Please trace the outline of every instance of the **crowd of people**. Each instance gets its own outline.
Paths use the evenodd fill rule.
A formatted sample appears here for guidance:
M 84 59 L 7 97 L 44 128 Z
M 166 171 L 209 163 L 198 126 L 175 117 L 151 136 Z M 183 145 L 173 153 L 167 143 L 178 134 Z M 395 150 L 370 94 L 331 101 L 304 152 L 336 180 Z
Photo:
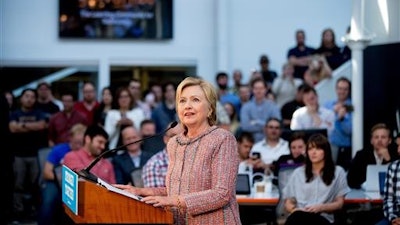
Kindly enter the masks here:
M 98 161 L 91 171 L 94 175 L 120 188 L 144 197 L 141 201 L 173 211 L 175 224 L 242 224 L 235 195 L 236 173 L 260 173 L 278 178 L 280 169 L 295 165 L 294 173 L 280 189 L 284 209 L 288 213 L 286 224 L 297 224 L 299 220 L 306 224 L 336 224 L 334 213 L 343 207 L 344 198 L 351 188 L 359 189 L 366 178 L 366 167 L 370 164 L 390 164 L 386 179 L 383 209 L 375 214 L 375 222 L 399 224 L 399 163 L 400 147 L 392 142 L 392 130 L 381 122 L 371 128 L 371 146 L 367 146 L 352 157 L 351 141 L 352 124 L 351 81 L 343 77 L 337 80 L 335 88 L 337 98 L 321 104 L 314 86 L 323 79 L 330 79 L 333 70 L 350 57 L 348 52 L 344 53 L 335 43 L 335 35 L 331 29 L 325 29 L 322 35 L 321 46 L 315 49 L 305 45 L 305 31 L 296 31 L 296 47 L 288 49 L 287 60 L 280 75 L 269 68 L 269 58 L 265 55 L 259 56 L 260 69 L 253 72 L 249 80 L 244 82 L 241 70 L 233 70 L 231 83 L 229 73 L 223 70 L 215 75 L 215 85 L 198 77 L 188 77 L 179 83 L 154 84 L 145 91 L 140 80 L 133 79 L 118 88 L 104 87 L 98 99 L 96 86 L 90 81 L 84 83 L 79 91 L 80 100 L 72 91 L 60 90 L 60 101 L 54 97 L 49 83 L 40 82 L 36 89 L 26 88 L 17 99 L 12 97 L 8 91 L 2 100 L 2 134 L 7 139 L 3 165 L 6 179 L 14 181 L 7 184 L 1 211 L 5 222 L 27 219 L 37 220 L 38 224 L 62 224 L 65 218 L 61 205 L 61 192 L 55 168 L 65 165 L 75 171 L 79 171 L 87 167 L 97 156 L 110 149 L 116 150 Z M 38 164 L 38 151 L 51 148 L 44 165 Z M 317 130 L 326 132 L 307 135 L 305 130 Z M 176 120 L 179 124 L 172 129 L 168 129 Z M 400 136 L 395 142 L 400 146 Z M 275 179 L 275 184 L 279 186 L 280 181 Z M 143 138 L 142 142 L 132 143 Z

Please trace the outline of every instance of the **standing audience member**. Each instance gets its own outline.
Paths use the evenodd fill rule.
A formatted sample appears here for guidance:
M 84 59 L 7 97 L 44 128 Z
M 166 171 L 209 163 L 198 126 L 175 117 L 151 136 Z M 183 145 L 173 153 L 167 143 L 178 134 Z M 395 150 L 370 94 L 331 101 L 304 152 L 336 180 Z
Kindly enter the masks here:
M 12 112 L 10 116 L 9 128 L 12 135 L 13 144 L 11 150 L 15 156 L 14 163 L 15 186 L 14 189 L 14 212 L 17 218 L 22 219 L 26 214 L 35 213 L 35 209 L 31 208 L 37 206 L 39 199 L 39 186 L 38 182 L 39 172 L 39 165 L 37 159 L 39 149 L 47 146 L 47 129 L 46 115 L 40 110 L 34 107 L 37 97 L 36 91 L 33 89 L 26 89 L 22 91 L 20 98 L 20 107 Z M 24 204 L 24 196 L 26 195 L 30 196 L 33 203 L 32 207 Z
M 328 139 L 332 132 L 334 125 L 334 112 L 326 108 L 319 105 L 317 92 L 313 87 L 309 86 L 303 90 L 303 101 L 305 106 L 298 109 L 294 112 L 292 118 L 290 127 L 292 130 L 311 129 L 327 129 Z
M 249 161 L 253 159 L 250 158 L 250 152 L 254 144 L 254 139 L 251 133 L 247 132 L 242 132 L 238 135 L 237 139 L 238 151 L 240 162 L 239 166 L 238 173 L 247 173 L 252 174 L 253 170 L 253 167 L 251 162 Z
M 306 224 L 331 225 L 335 223 L 334 212 L 339 210 L 343 207 L 345 196 L 350 190 L 346 182 L 346 174 L 342 167 L 335 165 L 332 158 L 330 143 L 324 135 L 320 134 L 314 134 L 309 139 L 307 143 L 306 158 L 305 165 L 295 169 L 283 191 L 283 196 L 285 208 L 290 214 L 286 220 L 285 225 Z
M 161 132 L 167 128 L 168 124 L 169 124 L 176 120 L 177 117 L 176 112 L 175 102 L 176 86 L 173 82 L 169 82 L 163 85 L 163 100 L 152 112 L 151 119 L 155 122 L 156 126 L 156 131 L 157 133 Z
M 315 54 L 318 54 L 324 56 L 330 68 L 333 70 L 337 69 L 343 62 L 343 57 L 341 53 L 341 49 L 337 46 L 335 38 L 335 34 L 333 30 L 330 28 L 328 28 L 323 30 L 321 39 L 321 43 L 319 47 L 315 50 Z
M 3 94 L 0 98 L 0 108 L 3 110 L 0 110 L 0 137 L 2 137 L 2 148 L 6 150 L 2 152 L 2 156 L 0 158 L 0 169 L 1 173 L 0 180 L 5 181 L 2 186 L 2 192 L 0 204 L 0 224 L 8 224 L 11 219 L 13 204 L 13 189 L 14 185 L 13 166 L 14 156 L 11 150 L 12 143 L 10 140 L 9 119 L 10 107 L 5 96 Z
M 83 147 L 75 151 L 71 151 L 67 153 L 64 157 L 63 164 L 69 168 L 74 171 L 79 171 L 85 168 L 91 164 L 93 160 L 97 157 L 105 150 L 106 144 L 108 140 L 108 135 L 106 131 L 101 127 L 97 125 L 90 125 L 86 130 L 84 136 L 84 140 Z M 94 175 L 105 181 L 109 183 L 114 183 L 116 182 L 113 165 L 108 159 L 102 158 L 92 167 L 90 172 Z
M 298 78 L 295 78 L 293 75 L 294 69 L 292 65 L 286 62 L 283 66 L 282 71 L 282 75 L 277 77 L 272 84 L 272 91 L 275 96 L 275 101 L 279 108 L 280 109 L 286 103 L 294 99 L 296 95 L 297 89 L 303 82 L 303 80 Z
M 304 75 L 305 70 L 306 71 L 311 60 L 311 55 L 313 55 L 315 50 L 314 48 L 310 47 L 305 44 L 305 31 L 301 29 L 298 29 L 295 34 L 296 42 L 296 46 L 290 49 L 289 50 L 287 54 L 288 62 L 294 65 L 294 77 L 296 78 L 303 79 Z
M 282 130 L 281 123 L 279 119 L 275 118 L 271 118 L 267 120 L 267 121 L 264 127 L 264 139 L 255 143 L 251 150 L 251 154 L 256 153 L 260 153 L 260 158 L 252 161 L 254 170 L 255 171 L 265 172 L 267 175 L 271 175 L 274 171 L 273 162 L 277 160 L 280 156 L 285 155 L 290 153 L 287 141 L 281 138 Z
M 262 78 L 259 78 L 252 81 L 251 86 L 253 94 L 253 98 L 248 102 L 243 105 L 240 112 L 240 126 L 242 131 L 252 132 L 256 142 L 261 141 L 264 137 L 264 128 L 266 121 L 270 118 L 274 117 L 281 120 L 281 115 L 278 107 L 275 103 L 270 100 L 267 100 L 265 96 L 266 96 L 268 90 L 267 86 Z
M 109 136 L 109 148 L 112 149 L 122 144 L 121 131 L 124 127 L 129 126 L 134 126 L 138 131 L 140 128 L 140 124 L 145 118 L 145 113 L 140 107 L 134 106 L 135 102 L 128 88 L 124 87 L 121 87 L 117 89 L 115 97 L 116 105 L 116 109 L 109 110 L 106 116 L 104 129 L 106 130 Z
M 108 112 L 109 111 L 114 108 L 113 100 L 113 92 L 111 88 L 109 87 L 105 87 L 102 89 L 101 96 L 101 100 L 99 103 L 99 107 L 95 110 L 94 115 L 94 119 L 93 124 L 96 124 L 100 126 L 104 127 L 105 123 L 105 119 Z
M 63 106 L 63 110 L 58 112 L 51 116 L 48 126 L 48 130 L 49 146 L 51 147 L 57 144 L 61 143 L 65 143 L 69 141 L 71 128 L 76 124 L 80 123 L 85 125 L 89 125 L 86 116 L 79 112 L 74 109 L 74 96 L 72 92 L 63 92 L 61 95 L 61 99 Z
M 150 85 L 150 88 L 148 92 L 146 93 L 145 98 L 145 103 L 150 106 L 150 110 L 152 110 L 158 106 L 162 101 L 163 97 L 162 87 L 161 85 L 157 83 L 154 83 Z M 151 115 L 150 113 L 149 118 Z
M 297 89 L 297 91 L 294 99 L 284 104 L 281 109 L 282 121 L 285 132 L 290 130 L 290 126 L 293 114 L 296 110 L 304 106 L 303 97 L 303 92 L 308 86 L 307 84 L 303 83 Z
M 140 142 L 132 144 L 128 144 L 140 140 L 142 137 L 139 131 L 133 126 L 128 126 L 121 130 L 122 144 L 127 145 L 124 152 L 118 155 L 115 155 L 112 160 L 115 175 L 116 179 L 116 183 L 121 184 L 129 184 L 133 185 L 137 187 L 144 187 L 141 179 L 141 170 L 143 166 L 151 156 L 151 154 L 147 152 L 142 151 L 140 148 L 141 145 Z M 140 175 L 139 180 L 133 180 L 133 172 L 137 170 L 138 175 Z
M 384 219 L 375 225 L 400 225 L 400 160 L 397 160 L 389 164 L 386 176 L 385 186 L 384 187 L 383 201 L 383 205 Z M 400 152 L 400 143 L 398 143 L 398 152 Z
M 251 91 L 251 87 L 247 84 L 243 84 L 239 87 L 238 94 L 240 101 L 240 110 L 238 111 L 239 121 L 240 119 L 240 111 L 243 105 L 249 101 L 250 101 L 252 95 Z
M 82 93 L 83 99 L 74 103 L 74 109 L 80 112 L 86 116 L 89 125 L 93 124 L 94 118 L 94 113 L 97 109 L 99 106 L 99 102 L 97 101 L 96 94 L 96 90 L 95 85 L 91 82 L 85 82 L 82 87 Z
M 333 100 L 328 101 L 323 105 L 328 109 L 333 110 L 335 114 L 334 127 L 330 136 L 329 140 L 331 144 L 334 162 L 338 165 L 342 166 L 347 171 L 352 158 L 352 114 L 353 110 L 350 96 L 351 90 L 351 81 L 344 77 L 340 77 L 336 82 L 336 86 L 335 89 L 337 98 Z
M 167 173 L 169 161 L 168 158 L 168 154 L 165 146 L 163 149 L 151 157 L 145 164 L 142 169 L 142 178 L 144 187 L 165 187 L 166 185 L 165 181 Z M 168 130 L 163 136 L 163 140 L 166 146 L 171 138 L 176 135 L 182 132 L 182 128 L 179 124 L 173 128 Z
M 128 185 L 114 185 L 117 187 L 138 195 L 145 196 L 141 201 L 156 207 L 163 207 L 173 211 L 174 217 L 174 224 L 241 224 L 235 190 L 239 159 L 237 152 L 237 144 L 234 136 L 229 132 L 216 126 L 216 111 L 217 94 L 212 84 L 199 78 L 187 77 L 178 85 L 176 99 L 178 117 L 185 131 L 171 138 L 167 146 L 169 164 L 166 179 L 166 187 L 152 188 L 138 188 Z
M 16 99 L 14 95 L 11 91 L 6 91 L 5 90 L 4 95 L 7 101 L 9 110 L 10 112 L 16 109 L 17 108 Z
M 37 101 L 36 99 L 35 107 L 36 107 L 46 114 L 47 121 L 53 115 L 61 110 L 62 106 L 63 105 L 59 106 L 55 103 L 50 84 L 45 82 L 40 82 L 37 86 L 36 90 L 37 92 Z
M 151 109 L 150 105 L 143 101 L 142 100 L 142 95 L 141 84 L 139 80 L 135 79 L 131 79 L 129 82 L 128 87 L 130 92 L 132 96 L 134 101 L 133 106 L 138 107 L 144 112 L 145 116 L 145 118 L 150 118 L 151 116 L 152 109 Z
M 362 184 L 366 181 L 367 166 L 371 164 L 373 165 L 388 164 L 398 158 L 397 152 L 396 152 L 388 148 L 392 140 L 390 136 L 390 130 L 385 123 L 376 123 L 371 129 L 371 137 L 370 142 L 372 146 L 370 147 L 366 147 L 358 151 L 352 160 L 347 174 L 347 179 L 348 183 L 351 188 L 359 189 L 362 188 Z
M 58 144 L 53 146 L 48 156 L 44 165 L 43 172 L 43 183 L 41 184 L 42 188 L 41 203 L 39 212 L 38 217 L 38 225 L 55 224 L 60 224 L 63 222 L 62 211 L 63 211 L 62 204 L 62 196 L 60 184 L 55 175 L 55 168 L 61 166 L 63 158 L 66 154 L 72 150 L 76 150 L 80 149 L 83 145 L 84 134 L 86 129 L 86 125 L 78 123 L 78 124 L 73 125 L 69 131 L 69 138 L 68 142 Z

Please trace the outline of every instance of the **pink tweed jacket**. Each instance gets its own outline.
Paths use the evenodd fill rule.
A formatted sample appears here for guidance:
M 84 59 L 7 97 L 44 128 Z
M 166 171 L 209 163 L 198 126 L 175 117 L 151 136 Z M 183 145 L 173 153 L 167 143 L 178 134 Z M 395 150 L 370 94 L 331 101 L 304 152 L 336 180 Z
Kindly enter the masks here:
M 179 195 L 184 198 L 186 205 L 186 210 L 179 212 L 174 209 L 174 224 L 181 224 L 199 225 L 210 224 L 223 224 L 230 225 L 241 224 L 235 190 L 239 161 L 237 150 L 237 143 L 235 138 L 229 131 L 213 126 L 208 129 L 197 137 L 192 139 L 188 139 L 182 134 L 177 135 L 168 142 L 167 149 L 169 156 L 169 165 L 166 180 L 166 188 L 157 188 L 158 194 L 166 194 L 170 196 Z

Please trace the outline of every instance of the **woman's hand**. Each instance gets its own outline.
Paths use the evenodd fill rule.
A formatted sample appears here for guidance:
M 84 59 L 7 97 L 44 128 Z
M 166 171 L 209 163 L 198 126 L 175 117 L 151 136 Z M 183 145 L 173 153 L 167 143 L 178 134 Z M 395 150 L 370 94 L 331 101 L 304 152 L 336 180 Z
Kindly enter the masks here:
M 323 204 L 318 204 L 314 205 L 306 206 L 303 210 L 307 212 L 318 213 L 323 212 Z
M 171 207 L 176 206 L 177 202 L 176 197 L 164 196 L 149 196 L 142 198 L 141 201 L 154 206 L 155 207 Z
M 140 188 L 129 185 L 113 184 L 114 187 L 118 188 L 133 194 L 141 196 L 148 196 L 152 194 L 150 190 L 145 188 Z

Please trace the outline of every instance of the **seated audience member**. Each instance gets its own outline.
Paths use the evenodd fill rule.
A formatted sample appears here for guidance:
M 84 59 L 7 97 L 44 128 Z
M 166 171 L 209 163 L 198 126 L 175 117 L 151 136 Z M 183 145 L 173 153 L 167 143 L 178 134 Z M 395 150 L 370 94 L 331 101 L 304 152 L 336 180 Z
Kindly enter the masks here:
M 303 97 L 303 90 L 308 87 L 308 85 L 304 83 L 297 88 L 297 91 L 294 99 L 284 104 L 281 109 L 282 120 L 284 131 L 290 131 L 290 126 L 293 114 L 296 110 L 304 106 Z
M 264 137 L 264 129 L 266 122 L 269 118 L 276 118 L 281 119 L 281 115 L 278 107 L 273 101 L 266 99 L 266 95 L 268 90 L 267 86 L 262 78 L 257 78 L 251 81 L 251 86 L 253 95 L 252 99 L 244 104 L 241 109 L 240 114 L 240 126 L 242 131 L 252 132 L 256 142 L 261 141 Z
M 370 147 L 366 147 L 358 151 L 352 160 L 347 174 L 347 179 L 348 183 L 351 188 L 360 189 L 362 185 L 366 180 L 367 166 L 371 164 L 387 164 L 397 159 L 398 157 L 397 153 L 389 148 L 391 142 L 390 131 L 386 124 L 382 123 L 378 123 L 371 128 L 371 137 L 370 142 L 372 146 Z
M 318 83 L 324 79 L 331 78 L 332 76 L 332 71 L 325 57 L 320 55 L 314 55 L 312 58 L 308 67 L 304 74 L 304 82 L 312 86 L 314 86 Z
M 400 225 L 400 176 L 399 178 L 400 172 L 400 160 L 397 160 L 389 164 L 384 188 L 383 201 L 383 208 L 384 218 L 378 223 L 375 225 Z M 399 144 L 397 149 L 400 153 L 400 146 Z
M 334 121 L 334 113 L 333 111 L 319 105 L 318 96 L 316 91 L 312 86 L 307 86 L 303 91 L 303 101 L 305 106 L 298 109 L 294 112 L 292 118 L 290 127 L 292 130 L 311 129 L 327 129 L 328 139 L 333 129 Z
M 238 152 L 240 160 L 239 166 L 238 173 L 252 173 L 252 164 L 248 161 L 252 160 L 250 157 L 250 151 L 254 144 L 254 139 L 251 133 L 247 132 L 241 132 L 237 138 Z
M 163 149 L 151 157 L 145 164 L 142 169 L 142 178 L 144 187 L 165 187 L 165 181 L 168 168 L 168 154 L 165 147 Z M 167 131 L 163 136 L 163 140 L 166 146 L 170 138 L 183 131 L 181 126 L 179 124 L 173 128 Z
M 306 145 L 305 134 L 302 132 L 294 132 L 291 136 L 289 140 L 289 144 L 290 154 L 280 156 L 273 164 L 275 177 L 278 177 L 279 171 L 281 167 L 284 168 L 282 167 L 290 166 L 290 167 L 303 165 L 305 162 L 305 157 Z
M 341 166 L 335 166 L 333 161 L 330 144 L 327 138 L 321 134 L 314 134 L 307 140 L 306 160 L 304 165 L 295 169 L 290 177 L 288 182 L 282 191 L 285 210 L 290 213 L 284 225 L 310 224 L 327 225 L 331 225 L 335 223 L 334 212 L 341 209 L 343 207 L 345 196 L 350 190 L 347 184 L 345 172 Z
M 269 59 L 267 55 L 261 55 L 259 61 L 260 67 L 260 71 L 264 80 L 269 87 L 271 86 L 275 78 L 277 77 L 277 73 L 269 68 L 270 64 L 270 63 Z
M 297 89 L 303 82 L 303 80 L 298 78 L 293 77 L 294 69 L 293 65 L 289 64 L 290 63 L 285 63 L 282 68 L 282 75 L 277 77 L 272 84 L 272 88 L 271 89 L 273 93 L 275 96 L 275 101 L 279 108 L 281 109 L 282 106 L 286 103 L 294 99 L 296 95 Z
M 289 149 L 288 142 L 281 137 L 282 131 L 281 123 L 279 119 L 275 118 L 269 118 L 264 127 L 264 135 L 265 135 L 264 139 L 260 141 L 255 143 L 251 150 L 251 154 L 256 153 L 260 153 L 260 158 L 251 161 L 253 168 L 253 172 L 264 172 L 268 175 L 272 175 L 274 171 L 273 162 L 277 160 L 280 156 L 285 155 L 290 153 Z
M 335 90 L 337 98 L 332 100 L 327 101 L 324 105 L 327 109 L 329 109 L 333 111 L 335 115 L 334 123 L 332 132 L 329 139 L 330 143 L 331 143 L 334 162 L 338 165 L 342 166 L 346 170 L 347 170 L 351 161 L 352 157 L 352 104 L 350 96 L 351 90 L 351 81 L 344 77 L 340 77 L 336 82 Z
M 58 145 L 53 146 L 50 152 L 44 165 L 43 174 L 43 179 L 41 205 L 39 212 L 38 219 L 38 225 L 51 224 L 58 224 L 62 222 L 62 210 L 61 190 L 58 182 L 56 179 L 54 171 L 55 168 L 61 165 L 63 158 L 66 154 L 72 150 L 76 150 L 80 149 L 83 145 L 84 135 L 86 129 L 85 125 L 79 123 L 74 125 L 73 125 L 69 132 L 69 142 L 57 144 Z
M 223 106 L 228 115 L 230 120 L 230 124 L 228 124 L 229 128 L 228 129 L 235 135 L 239 132 L 240 124 L 238 119 L 237 112 L 233 104 L 228 102 L 226 102 Z
M 112 160 L 113 165 L 116 178 L 116 182 L 119 184 L 131 184 L 138 187 L 142 186 L 141 173 L 140 171 L 144 165 L 151 156 L 151 154 L 147 152 L 142 151 L 140 147 L 141 143 L 129 144 L 131 145 L 126 146 L 126 150 L 121 154 L 114 156 Z M 122 141 L 124 145 L 134 142 L 142 138 L 141 134 L 135 127 L 131 126 L 126 126 L 121 132 Z M 141 179 L 134 181 L 132 177 L 132 173 L 136 171 L 138 170 Z
M 84 143 L 83 147 L 78 150 L 68 152 L 64 157 L 63 164 L 72 170 L 77 171 L 84 169 L 92 163 L 92 161 L 104 151 L 106 144 L 108 140 L 108 135 L 106 131 L 101 127 L 97 125 L 90 125 L 86 130 L 84 136 Z M 108 159 L 102 158 L 92 168 L 90 172 L 94 175 L 109 183 L 114 183 L 116 182 L 113 165 Z
M 141 122 L 140 127 L 140 132 L 142 136 L 142 138 L 149 138 L 147 139 L 142 141 L 141 144 L 141 148 L 144 152 L 148 152 L 151 156 L 162 150 L 165 146 L 162 135 L 158 135 L 154 137 L 150 138 L 149 137 L 156 135 L 156 126 L 155 122 L 151 119 L 145 119 Z

